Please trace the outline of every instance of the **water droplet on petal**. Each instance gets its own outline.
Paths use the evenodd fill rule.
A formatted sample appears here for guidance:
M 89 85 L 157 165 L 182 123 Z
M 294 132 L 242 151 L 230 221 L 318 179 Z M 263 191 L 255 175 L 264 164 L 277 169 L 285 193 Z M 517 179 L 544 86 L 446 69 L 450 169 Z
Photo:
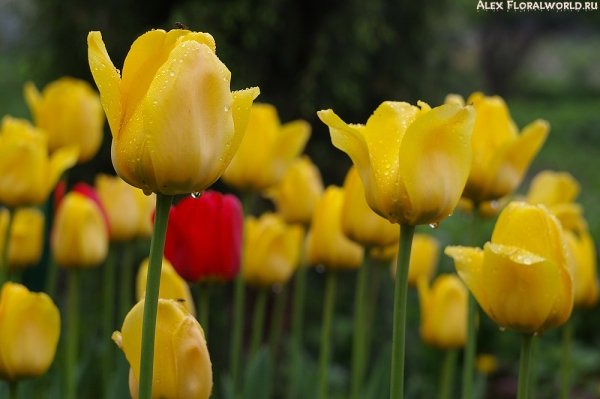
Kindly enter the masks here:
M 170 75 L 171 77 L 175 76 L 175 75 L 174 71 L 170 71 Z
M 429 224 L 429 227 L 433 229 L 437 229 L 439 227 L 439 223 L 438 222 L 434 222 L 434 223 Z
M 499 329 L 500 332 L 504 332 L 506 331 L 506 327 L 500 326 Z
M 490 202 L 490 207 L 493 209 L 497 209 L 499 205 L 498 201 L 494 200 Z
M 406 219 L 410 219 L 412 217 L 413 213 L 411 210 L 406 210 L 408 211 L 405 211 L 404 215 Z
M 230 106 L 229 105 L 225 105 L 224 110 L 226 112 L 228 112 L 230 108 Z
M 192 193 L 191 194 L 192 198 L 197 199 L 201 197 L 202 196 L 202 192 L 194 192 Z

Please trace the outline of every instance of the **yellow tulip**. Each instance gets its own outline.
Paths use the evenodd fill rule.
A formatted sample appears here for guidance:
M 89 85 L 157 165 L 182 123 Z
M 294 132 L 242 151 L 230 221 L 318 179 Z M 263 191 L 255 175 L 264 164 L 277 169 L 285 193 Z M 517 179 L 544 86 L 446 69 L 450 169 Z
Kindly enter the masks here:
M 593 307 L 597 304 L 599 297 L 599 286 L 597 274 L 597 269 L 596 252 L 593 240 L 588 231 L 582 231 L 577 235 L 571 231 L 565 231 L 565 234 L 572 262 L 572 268 L 574 287 L 574 307 L 579 308 L 589 308 Z
M 482 353 L 482 354 L 477 355 L 475 363 L 475 367 L 479 373 L 486 375 L 494 374 L 498 368 L 498 359 L 494 355 Z
M 284 284 L 288 282 L 299 263 L 304 241 L 304 229 L 299 225 L 287 225 L 279 215 L 271 213 L 265 213 L 258 219 L 252 216 L 247 217 L 245 222 L 244 257 L 243 277 L 248 284 L 260 287 L 267 287 L 277 283 Z
M 440 244 L 438 239 L 428 234 L 416 233 L 413 238 L 408 276 L 408 285 L 416 287 L 419 280 L 423 275 L 426 282 L 431 281 L 436 272 L 439 261 L 440 249 Z M 397 259 L 392 264 L 391 269 L 392 277 L 395 281 L 396 275 Z
M 84 268 L 97 266 L 106 259 L 108 248 L 108 229 L 100 208 L 93 200 L 78 192 L 70 192 L 63 198 L 56 211 L 51 239 L 51 245 L 52 253 L 58 265 L 67 268 Z
M 508 108 L 502 98 L 498 96 L 486 97 L 480 91 L 471 95 L 466 102 L 473 105 L 477 113 L 475 120 L 471 142 L 473 153 L 473 164 L 463 194 L 466 197 L 477 203 L 488 200 L 496 200 L 513 192 L 520 184 L 524 175 L 533 159 L 545 142 L 549 129 L 549 125 L 546 121 L 539 119 L 526 126 L 519 135 L 518 129 L 511 117 Z M 456 104 L 456 99 L 447 98 L 447 102 Z
M 2 287 L 0 295 L 0 378 L 9 381 L 15 381 L 26 378 L 33 378 L 43 375 L 49 368 L 54 358 L 60 334 L 60 315 L 58 309 L 46 293 L 32 293 L 23 285 L 7 282 Z
M 524 202 L 512 202 L 501 212 L 494 229 L 491 241 L 484 245 L 484 249 L 465 247 L 447 247 L 445 253 L 453 258 L 458 273 L 488 316 L 501 326 L 525 333 L 542 333 L 563 324 L 570 316 L 573 305 L 573 280 L 567 256 L 565 237 L 557 219 L 542 205 L 531 205 Z
M 90 32 L 88 36 L 88 58 L 92 74 L 100 92 L 100 96 L 112 134 L 112 159 L 114 168 L 122 179 L 147 193 L 154 192 L 171 195 L 203 191 L 220 177 L 238 148 L 245 130 L 252 102 L 259 93 L 258 87 L 234 92 L 230 91 L 230 72 L 215 54 L 216 46 L 212 35 L 176 29 L 171 31 L 153 30 L 142 35 L 133 43 L 124 63 L 122 74 L 115 68 L 108 54 L 100 32 Z
M 479 215 L 485 218 L 493 218 L 497 216 L 508 203 L 512 196 L 508 195 L 497 200 L 485 201 L 479 203 L 478 211 Z M 461 197 L 457 207 L 459 209 L 463 212 L 469 214 L 473 212 L 473 201 L 465 197 Z
M 349 170 L 344 181 L 343 187 L 345 191 L 344 201 L 342 211 L 342 230 L 345 235 L 352 240 L 366 247 L 383 247 L 398 243 L 400 232 L 398 226 L 391 223 L 374 212 L 369 206 L 365 198 L 365 192 L 357 169 L 353 166 Z
M 310 125 L 304 120 L 298 120 L 281 125 L 275 107 L 268 104 L 254 104 L 251 109 L 247 130 L 238 151 L 233 158 L 230 165 L 223 174 L 223 181 L 229 185 L 244 191 L 260 191 L 278 183 L 294 161 L 303 150 L 310 135 L 311 129 Z
M 138 225 L 136 235 L 139 238 L 151 238 L 153 231 L 153 217 L 156 205 L 156 196 L 153 192 L 149 195 L 144 194 L 143 191 L 137 190 L 135 196 L 140 214 L 140 218 L 138 220 Z
M 36 126 L 48 132 L 48 145 L 50 153 L 62 147 L 76 143 L 80 147 L 79 162 L 86 162 L 93 158 L 97 153 L 102 142 L 104 122 L 105 118 L 98 93 L 92 89 L 91 85 L 85 81 L 68 77 L 64 77 L 46 85 L 41 94 L 32 82 L 27 82 L 24 87 L 24 95 L 33 117 Z
M 398 252 L 398 245 L 397 243 L 389 245 L 385 247 L 373 247 L 369 249 L 369 256 L 370 258 L 380 262 L 392 262 L 395 258 Z
M 9 269 L 18 269 L 36 265 L 41 259 L 43 248 L 44 226 L 44 214 L 38 208 L 30 208 L 18 207 L 11 216 L 6 208 L 0 208 L 0 242 L 3 243 L 6 238 L 7 228 L 10 216 L 13 218 L 11 225 L 10 237 L 8 245 L 8 258 L 7 260 Z M 2 246 L 0 243 L 0 258 L 1 258 L 3 250 Z
M 319 171 L 307 155 L 296 159 L 279 183 L 272 187 L 266 190 L 265 195 L 273 201 L 278 214 L 282 216 L 287 223 L 300 223 L 304 225 L 309 225 L 315 208 L 324 191 L 323 182 Z
M 189 398 L 200 399 L 206 399 L 210 396 L 213 384 L 212 367 L 206 344 L 204 332 L 198 322 L 182 305 L 175 301 L 161 298 L 158 303 L 154 357 L 152 392 L 152 399 L 185 399 Z M 130 391 L 133 399 L 138 399 L 138 384 L 140 371 L 141 342 L 144 301 L 140 300 L 132 309 L 125 318 L 121 332 L 115 332 L 112 337 L 116 344 L 123 350 L 131 368 L 129 382 Z
M 358 169 L 364 187 L 367 202 L 374 211 L 391 222 L 410 225 L 431 224 L 435 226 L 453 212 L 462 193 L 471 165 L 472 151 L 469 143 L 475 117 L 475 112 L 471 106 L 445 105 L 432 109 L 425 103 L 419 102 L 420 108 L 403 102 L 383 102 L 364 125 L 345 124 L 332 110 L 319 111 L 318 116 L 329 128 L 333 145 L 348 154 Z
M 332 269 L 356 269 L 362 264 L 364 253 L 363 247 L 347 238 L 343 233 L 341 229 L 341 224 L 342 210 L 344 199 L 344 191 L 341 187 L 329 186 L 325 191 L 314 212 L 311 225 L 311 229 L 307 237 L 307 263 L 313 265 L 322 264 L 326 267 Z
M 161 272 L 159 294 L 159 298 L 176 300 L 182 304 L 192 316 L 196 317 L 195 305 L 190 290 L 189 286 L 185 280 L 179 276 L 169 261 L 163 256 Z M 149 259 L 147 257 L 139 267 L 136 279 L 136 294 L 137 300 L 141 299 L 145 296 L 146 290 L 146 285 Z
M 47 140 L 47 133 L 32 126 L 28 121 L 5 116 L 2 120 L 0 131 L 0 203 L 10 207 L 39 205 L 45 202 L 48 196 L 60 178 L 63 172 L 75 164 L 78 158 L 79 150 L 76 145 L 67 146 L 54 151 L 52 155 L 48 157 Z
M 466 323 L 468 303 L 468 292 L 461 280 L 456 275 L 444 274 L 436 278 L 430 288 L 426 278 L 420 278 L 418 284 L 419 296 L 421 311 L 421 323 L 420 332 L 422 340 L 429 345 L 442 349 L 460 348 L 464 346 L 466 339 Z

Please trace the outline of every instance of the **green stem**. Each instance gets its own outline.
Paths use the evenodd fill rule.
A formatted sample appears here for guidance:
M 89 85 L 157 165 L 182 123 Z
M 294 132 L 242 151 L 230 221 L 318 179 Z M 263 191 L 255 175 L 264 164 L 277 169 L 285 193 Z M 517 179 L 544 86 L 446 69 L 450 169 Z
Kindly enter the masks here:
M 5 232 L 4 237 L 4 241 L 5 242 L 1 243 L 3 249 L 2 252 L 2 256 L 0 259 L 0 288 L 7 281 L 8 275 L 8 256 L 10 237 L 11 228 L 14 217 L 14 210 L 10 208 L 7 208 L 8 212 L 8 221 Z
M 531 350 L 531 346 L 533 334 L 522 334 L 521 345 L 520 364 L 518 384 L 518 388 L 517 399 L 528 399 L 528 386 L 530 366 Z
M 102 341 L 104 345 L 102 356 L 103 366 L 103 383 L 104 397 L 108 399 L 110 396 L 110 388 L 112 377 L 112 373 L 114 368 L 113 359 L 113 349 L 114 345 L 111 339 L 112 332 L 114 331 L 115 308 L 115 304 L 116 254 L 116 250 L 115 243 L 110 243 L 109 252 L 104 266 L 103 281 L 103 334 Z
M 540 347 L 541 340 L 537 336 L 532 342 L 531 354 L 530 365 L 529 390 L 529 398 L 537 398 L 537 374 L 538 362 Z
M 122 245 L 122 252 L 121 271 L 119 275 L 120 306 L 119 307 L 119 320 L 123 321 L 133 306 L 133 289 L 134 285 L 133 281 L 135 260 L 135 241 L 128 241 Z
M 66 368 L 65 372 L 66 384 L 65 395 L 66 399 L 75 399 L 77 396 L 77 366 L 79 342 L 79 305 L 80 275 L 81 271 L 77 269 L 68 270 L 68 292 L 67 315 L 67 323 L 65 364 Z
M 10 381 L 9 384 L 9 398 L 12 399 L 17 399 L 18 397 L 18 381 Z
M 275 294 L 273 314 L 271 321 L 271 327 L 269 337 L 269 342 L 270 352 L 273 359 L 276 359 L 281 335 L 283 319 L 287 302 L 288 290 L 286 286 L 283 286 L 281 292 Z
M 408 274 L 412 243 L 415 230 L 414 226 L 403 224 L 399 226 L 401 231 L 397 261 L 394 304 L 392 354 L 390 399 L 403 399 L 404 381 L 405 349 L 406 315 L 406 308 L 408 285 Z
M 208 341 L 209 312 L 210 287 L 209 283 L 198 283 L 194 285 L 196 293 L 196 304 L 198 315 L 198 320 L 204 332 L 205 337 Z
M 258 292 L 255 301 L 255 305 L 253 317 L 253 326 L 251 339 L 250 352 L 250 358 L 252 358 L 256 353 L 262 341 L 265 317 L 266 306 L 267 302 L 267 292 L 268 292 L 266 288 L 261 288 Z
M 328 377 L 328 371 L 331 355 L 331 338 L 332 322 L 335 304 L 336 286 L 336 272 L 331 270 L 327 272 L 325 292 L 325 300 L 323 310 L 323 315 L 321 339 L 321 343 L 319 357 L 318 388 L 318 399 L 327 399 Z
M 439 399 L 450 399 L 452 396 L 453 384 L 455 372 L 458 349 L 449 349 L 445 351 L 444 356 L 440 378 L 440 388 Z
M 373 271 L 370 280 L 370 284 L 367 302 L 368 303 L 365 323 L 366 327 L 366 338 L 365 359 L 369 360 L 372 342 L 374 321 L 378 306 L 378 301 L 380 289 L 381 288 L 382 276 L 384 270 L 389 270 L 389 262 L 377 262 L 375 266 L 369 269 L 369 272 Z
M 570 385 L 570 355 L 573 333 L 573 323 L 570 318 L 563 326 L 562 347 L 562 355 L 560 373 L 560 399 L 566 399 L 569 397 Z
M 45 284 L 45 291 L 49 297 L 55 300 L 55 294 L 59 269 L 58 265 L 51 253 L 49 255 L 49 260 Z
M 366 299 L 365 300 L 368 282 L 368 272 L 369 265 L 368 256 L 365 255 L 363 263 L 358 271 L 357 276 L 355 291 L 354 324 L 354 328 L 352 352 L 351 390 L 350 399 L 359 399 L 365 367 L 366 337 L 366 325 L 365 321 Z M 368 248 L 365 248 L 365 254 L 368 254 Z
M 163 254 L 170 207 L 173 200 L 173 196 L 157 193 L 156 200 L 156 211 L 152 238 L 151 242 L 148 269 L 142 328 L 142 334 L 140 368 L 139 393 L 139 399 L 152 399 L 153 369 L 155 332 L 157 313 L 161 271 Z
M 292 370 L 290 388 L 288 392 L 288 399 L 296 399 L 300 388 L 303 367 L 302 356 L 302 338 L 304 314 L 306 290 L 306 282 L 307 268 L 302 261 L 296 272 L 294 284 L 294 290 L 292 316 L 292 321 L 291 352 Z

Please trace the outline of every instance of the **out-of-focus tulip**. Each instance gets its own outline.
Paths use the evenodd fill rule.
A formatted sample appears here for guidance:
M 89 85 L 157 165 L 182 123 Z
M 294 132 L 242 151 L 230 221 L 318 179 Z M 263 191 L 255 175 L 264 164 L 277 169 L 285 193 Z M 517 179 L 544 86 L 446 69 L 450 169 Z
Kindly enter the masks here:
M 304 229 L 299 225 L 287 225 L 280 216 L 272 213 L 265 213 L 259 219 L 249 215 L 246 219 L 244 246 L 244 266 L 243 271 L 244 279 L 248 284 L 260 287 L 266 287 L 277 283 L 284 284 L 288 282 L 300 261 L 300 257 L 304 242 Z
M 498 359 L 494 355 L 482 353 L 476 356 L 475 366 L 478 372 L 485 375 L 489 375 L 495 372 L 498 368 Z
M 342 211 L 342 230 L 345 235 L 352 240 L 366 247 L 385 247 L 393 244 L 397 244 L 400 234 L 400 230 L 398 226 L 391 223 L 374 212 L 369 206 L 365 198 L 365 192 L 356 167 L 352 166 L 347 173 L 343 186 L 345 193 Z
M 32 293 L 23 285 L 7 282 L 2 287 L 0 295 L 0 378 L 9 381 L 15 381 L 26 378 L 31 378 L 40 376 L 48 370 L 54 358 L 60 334 L 60 315 L 58 309 L 46 293 Z
M 88 58 L 92 74 L 100 92 L 100 96 L 112 134 L 112 159 L 114 168 L 122 179 L 147 193 L 153 192 L 171 195 L 203 191 L 219 178 L 235 153 L 245 132 L 252 102 L 259 93 L 258 87 L 234 92 L 230 91 L 230 72 L 215 54 L 216 47 L 213 37 L 209 34 L 177 29 L 171 31 L 153 30 L 142 35 L 133 43 L 124 63 L 122 74 L 114 67 L 99 31 L 88 34 Z
M 419 296 L 421 311 L 421 325 L 420 329 L 421 337 L 425 343 L 440 349 L 447 349 L 463 347 L 466 340 L 466 327 L 468 292 L 461 280 L 456 275 L 444 274 L 437 277 L 430 288 L 426 278 L 420 278 L 418 284 Z
M 171 399 L 208 399 L 211 393 L 213 384 L 212 367 L 203 330 L 197 320 L 177 301 L 159 298 L 158 305 L 155 345 L 154 358 L 152 393 L 152 399 L 166 398 Z M 114 342 L 123 350 L 131 368 L 129 379 L 130 393 L 134 399 L 138 399 L 138 384 L 140 372 L 140 362 L 144 300 L 140 300 L 132 309 L 125 318 L 121 332 L 115 332 L 112 337 Z
M 485 201 L 479 203 L 478 211 L 480 216 L 487 218 L 493 218 L 497 216 L 504 208 L 508 203 L 511 197 L 510 195 L 501 198 L 497 200 Z M 466 213 L 473 213 L 473 201 L 465 197 L 461 197 L 459 202 L 457 208 Z
M 572 231 L 564 231 L 567 241 L 572 262 L 572 268 L 574 287 L 574 307 L 579 308 L 591 308 L 597 304 L 599 296 L 599 284 L 597 274 L 597 269 L 596 252 L 593 240 L 590 234 L 586 231 L 582 231 L 577 235 Z
M 225 195 L 215 191 L 208 190 L 199 198 L 186 197 L 171 209 L 167 230 L 164 254 L 179 274 L 186 280 L 190 282 L 198 282 L 214 279 L 223 281 L 230 280 L 239 272 L 243 229 L 243 213 L 240 201 L 233 195 Z
M 44 223 L 44 214 L 38 208 L 32 208 L 18 207 L 11 216 L 6 208 L 0 208 L 0 243 L 5 242 L 9 217 L 14 217 L 11 226 L 10 236 L 8 247 L 8 269 L 19 269 L 35 265 L 39 262 L 43 249 Z M 0 244 L 0 259 L 2 256 L 3 249 L 1 244 Z
M 191 294 L 190 289 L 186 281 L 181 278 L 167 259 L 163 257 L 161 272 L 159 295 L 160 298 L 176 300 L 181 302 L 191 315 L 196 316 L 196 313 L 193 298 Z M 138 301 L 144 297 L 146 292 L 146 284 L 149 260 L 147 257 L 141 264 L 136 277 L 136 296 Z
M 416 287 L 419 279 L 425 276 L 425 280 L 428 284 L 434 276 L 439 262 L 440 248 L 439 240 L 435 237 L 427 234 L 416 233 L 413 238 L 408 276 L 408 285 Z M 392 277 L 395 281 L 397 261 L 396 259 L 391 266 Z
M 466 197 L 478 203 L 488 200 L 496 200 L 513 192 L 520 184 L 531 162 L 544 143 L 550 128 L 548 122 L 539 119 L 526 126 L 520 134 L 516 125 L 510 116 L 509 110 L 502 98 L 498 96 L 487 97 L 479 91 L 471 95 L 466 102 L 473 105 L 477 113 L 471 141 L 473 152 L 473 164 L 463 194 Z M 456 104 L 456 95 L 452 98 L 447 98 L 446 102 Z
M 278 184 L 266 190 L 265 195 L 273 201 L 278 214 L 282 216 L 287 223 L 300 223 L 307 226 L 310 222 L 315 208 L 324 191 L 322 179 L 319 170 L 307 155 L 296 159 Z
M 311 226 L 307 239 L 307 263 L 314 265 L 321 264 L 330 269 L 356 269 L 361 265 L 364 255 L 364 251 L 363 247 L 347 238 L 343 233 L 341 229 L 341 224 L 342 210 L 344 199 L 344 191 L 341 187 L 329 186 L 325 191 L 313 215 Z
M 67 268 L 84 268 L 98 266 L 107 257 L 109 234 L 106 218 L 98 202 L 79 192 L 72 191 L 67 194 L 59 205 L 55 216 L 51 240 L 52 253 L 58 265 Z
M 380 105 L 365 125 L 346 124 L 331 110 L 318 111 L 319 118 L 329 126 L 332 142 L 335 146 L 348 154 L 357 168 L 364 186 L 367 203 L 373 210 L 393 223 L 413 225 L 426 224 L 435 225 L 452 213 L 459 200 L 471 167 L 472 151 L 469 144 L 475 116 L 475 110 L 471 106 L 445 105 L 432 109 L 421 101 L 418 107 L 402 102 L 388 102 Z
M 377 261 L 384 262 L 391 262 L 396 256 L 398 252 L 398 244 L 397 243 L 384 247 L 374 247 L 370 248 L 369 253 L 369 257 Z
M 279 182 L 297 157 L 303 150 L 309 138 L 311 129 L 310 125 L 305 120 L 298 120 L 281 125 L 275 107 L 271 105 L 258 103 L 252 106 L 247 129 L 239 149 L 233 158 L 230 165 L 223 174 L 223 181 L 229 185 L 244 191 L 259 191 L 271 187 Z
M 151 224 L 151 214 L 149 214 L 147 209 L 142 208 L 143 201 L 142 197 L 145 197 L 142 191 L 128 184 L 119 177 L 106 175 L 96 175 L 95 184 L 100 201 L 107 214 L 110 228 L 110 239 L 113 241 L 128 241 L 138 236 L 140 230 L 140 226 L 144 225 L 144 229 L 147 224 Z
M 573 305 L 573 280 L 567 256 L 565 237 L 559 222 L 543 205 L 536 206 L 521 202 L 511 202 L 500 214 L 492 235 L 491 242 L 484 244 L 484 249 L 465 247 L 447 247 L 445 253 L 453 258 L 458 273 L 488 316 L 501 326 L 525 333 L 542 333 L 563 324 L 570 316 Z
M 85 162 L 93 158 L 99 150 L 103 136 L 103 128 L 105 118 L 100 101 L 99 95 L 88 82 L 68 77 L 64 77 L 46 85 L 41 94 L 32 82 L 27 82 L 24 87 L 24 95 L 36 125 L 48 132 L 48 147 L 50 152 L 62 147 L 76 143 L 80 149 L 79 162 Z
M 76 145 L 59 148 L 50 156 L 48 155 L 47 140 L 47 133 L 32 126 L 28 121 L 5 116 L 2 120 L 2 125 L 0 129 L 0 203 L 10 207 L 39 205 L 43 204 L 65 170 L 74 165 L 77 161 L 79 150 Z

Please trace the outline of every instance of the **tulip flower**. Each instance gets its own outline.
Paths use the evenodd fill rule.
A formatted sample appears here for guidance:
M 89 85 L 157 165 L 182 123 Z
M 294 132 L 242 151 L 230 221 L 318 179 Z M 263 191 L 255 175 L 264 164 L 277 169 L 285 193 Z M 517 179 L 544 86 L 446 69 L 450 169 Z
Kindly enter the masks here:
M 519 135 L 518 129 L 511 117 L 508 108 L 502 98 L 498 96 L 486 97 L 480 91 L 471 95 L 466 102 L 473 105 L 477 113 L 475 120 L 471 142 L 473 153 L 473 161 L 471 171 L 462 195 L 477 203 L 488 200 L 496 200 L 513 192 L 520 184 L 531 162 L 546 140 L 550 125 L 546 121 L 539 119 L 526 126 Z M 447 99 L 447 103 L 457 104 L 459 96 Z
M 9 269 L 20 269 L 37 264 L 41 258 L 43 249 L 44 223 L 44 214 L 37 208 L 18 207 L 14 212 L 9 235 L 8 252 L 7 264 Z M 0 243 L 4 243 L 6 239 L 7 228 L 10 215 L 6 208 L 0 208 Z M 0 260 L 2 257 L 2 247 L 0 244 Z
M 247 130 L 238 151 L 233 158 L 230 165 L 223 174 L 223 181 L 229 185 L 244 191 L 259 191 L 277 184 L 282 178 L 294 161 L 303 150 L 310 135 L 311 127 L 305 120 L 298 120 L 281 125 L 275 107 L 268 104 L 254 104 L 251 109 Z
M 138 225 L 136 235 L 136 237 L 149 239 L 152 237 L 153 229 L 153 218 L 155 213 L 156 203 L 156 194 L 145 195 L 142 191 L 136 191 L 136 196 L 137 206 L 139 210 L 140 216 L 138 220 Z
M 38 377 L 44 374 L 53 362 L 60 334 L 60 317 L 59 310 L 48 296 L 44 293 L 32 293 L 23 285 L 8 282 L 3 285 L 0 295 L 0 378 L 11 382 L 15 382 L 21 379 Z
M 79 153 L 78 146 L 72 145 L 58 149 L 48 156 L 47 136 L 45 132 L 34 127 L 26 120 L 5 116 L 0 127 L 0 203 L 10 207 L 39 205 L 45 202 L 48 196 L 64 172 L 76 163 Z
M 440 244 L 438 239 L 428 234 L 416 233 L 414 237 L 411 250 L 411 256 L 408 274 L 408 284 L 417 288 L 420 277 L 424 277 L 428 284 L 433 278 L 436 272 L 439 260 L 440 248 Z M 395 280 L 396 274 L 396 262 L 393 262 L 391 269 L 392 276 Z
M 508 203 L 512 196 L 508 195 L 497 200 L 485 201 L 481 202 L 478 207 L 477 211 L 479 216 L 486 218 L 495 218 L 504 208 Z M 463 212 L 467 214 L 472 214 L 474 207 L 473 201 L 465 197 L 461 197 L 457 207 L 459 209 Z
M 309 225 L 315 208 L 324 191 L 323 183 L 319 170 L 312 162 L 309 157 L 305 155 L 295 160 L 279 183 L 266 190 L 264 194 L 274 202 L 277 213 L 281 215 L 286 222 L 291 224 L 296 223 L 300 223 L 305 225 Z
M 588 231 L 582 231 L 577 235 L 572 231 L 565 231 L 569 252 L 572 259 L 572 269 L 574 286 L 574 308 L 591 308 L 597 304 L 599 296 L 599 284 L 597 274 L 597 261 L 596 252 L 593 240 Z
M 209 399 L 213 384 L 212 367 L 202 327 L 190 313 L 181 304 L 176 301 L 161 298 L 158 302 L 155 345 L 159 350 L 154 351 L 153 361 L 154 365 L 152 399 L 166 398 L 171 399 Z M 142 341 L 142 324 L 144 304 L 143 299 L 133 307 L 125 319 L 121 331 L 113 333 L 113 340 L 123 351 L 131 367 L 129 382 L 130 392 L 133 399 L 138 399 L 138 383 L 140 375 L 140 357 Z
M 476 248 L 453 246 L 446 248 L 445 253 L 454 259 L 457 271 L 481 307 L 491 319 L 501 326 L 527 334 L 540 333 L 563 324 L 570 316 L 573 305 L 573 280 L 567 256 L 565 238 L 559 222 L 544 206 L 536 206 L 521 202 L 511 202 L 500 214 L 492 235 L 491 242 L 486 243 L 483 250 Z
M 233 279 L 237 275 L 240 265 L 243 225 L 243 216 L 241 203 L 235 196 L 208 190 L 199 198 L 186 197 L 177 204 L 171 211 L 165 246 L 165 257 L 170 261 L 177 272 L 187 281 L 194 282 L 213 280 L 227 281 Z
M 216 47 L 213 37 L 209 34 L 177 29 L 171 31 L 153 30 L 142 35 L 133 43 L 124 63 L 122 74 L 114 67 L 99 31 L 88 34 L 88 58 L 92 74 L 100 92 L 100 97 L 112 134 L 112 159 L 114 168 L 122 179 L 147 193 L 153 192 L 171 195 L 203 191 L 219 178 L 237 150 L 246 128 L 252 102 L 259 93 L 258 87 L 234 92 L 230 91 L 230 72 L 215 54 Z
M 477 356 L 475 365 L 478 372 L 485 375 L 490 375 L 498 370 L 498 360 L 496 356 L 489 354 L 482 353 Z
M 24 95 L 33 117 L 36 126 L 48 132 L 48 143 L 49 153 L 67 145 L 76 144 L 80 148 L 79 163 L 88 161 L 94 157 L 98 151 L 102 142 L 105 117 L 98 93 L 85 81 L 68 77 L 64 77 L 47 84 L 41 94 L 32 82 L 27 82 L 24 87 Z

